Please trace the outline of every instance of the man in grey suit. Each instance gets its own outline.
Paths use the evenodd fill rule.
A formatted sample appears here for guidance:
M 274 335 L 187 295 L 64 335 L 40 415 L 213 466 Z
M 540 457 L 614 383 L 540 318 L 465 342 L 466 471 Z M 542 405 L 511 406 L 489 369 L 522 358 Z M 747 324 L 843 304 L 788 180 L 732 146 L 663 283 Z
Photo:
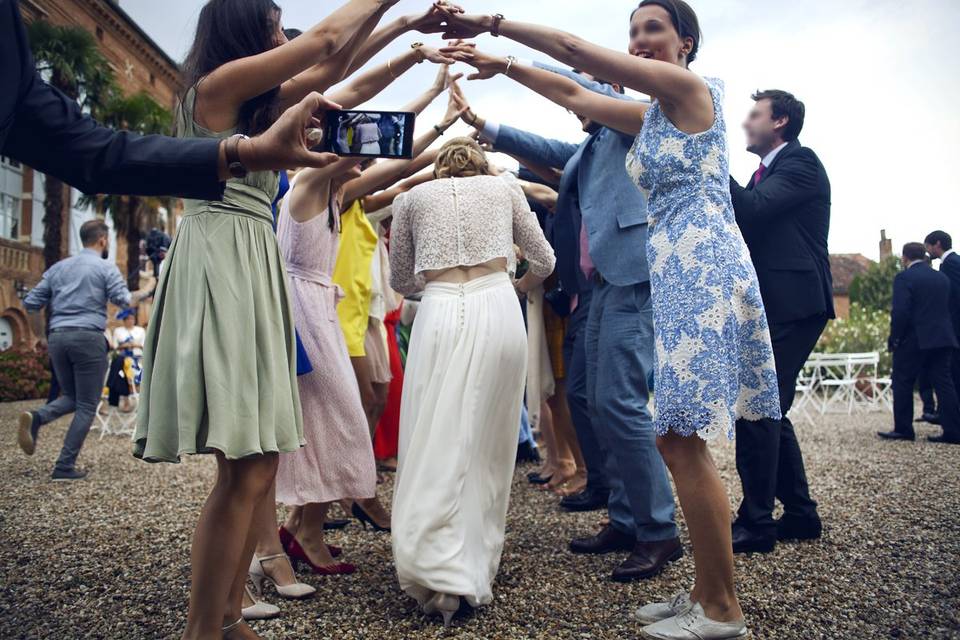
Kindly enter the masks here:
M 106 261 L 109 245 L 108 226 L 101 220 L 91 220 L 81 225 L 80 238 L 84 248 L 78 255 L 58 262 L 45 273 L 41 281 L 26 297 L 23 303 L 35 322 L 40 319 L 38 313 L 45 306 L 48 312 L 49 353 L 56 376 L 62 387 L 61 397 L 34 411 L 23 412 L 19 420 L 18 443 L 27 456 L 34 453 L 40 427 L 69 413 L 74 414 L 52 476 L 53 481 L 83 480 L 87 473 L 76 468 L 75 463 L 94 418 L 107 370 L 106 307 L 108 301 L 120 307 L 130 306 L 149 296 L 155 282 L 152 278 L 139 292 L 131 294 L 116 265 Z
M 571 246 L 576 248 L 579 261 L 557 260 L 562 286 L 572 295 L 593 290 L 584 336 L 586 359 L 586 395 L 595 434 L 607 457 L 606 471 L 611 490 L 608 506 L 611 523 L 595 536 L 572 540 L 570 547 L 576 553 L 600 554 L 630 550 L 630 556 L 612 572 L 613 580 L 626 581 L 651 577 L 683 554 L 674 519 L 674 503 L 663 460 L 658 452 L 649 407 L 648 373 L 652 370 L 654 349 L 649 279 L 646 256 L 647 214 L 644 198 L 625 170 L 625 158 L 635 138 L 580 118 L 589 136 L 579 145 L 552 140 L 513 128 L 480 121 L 467 113 L 468 122 L 478 127 L 494 149 L 551 167 L 563 169 L 553 233 L 558 257 L 570 254 Z M 570 77 L 593 91 L 629 100 L 618 88 L 574 72 L 539 64 L 535 65 Z

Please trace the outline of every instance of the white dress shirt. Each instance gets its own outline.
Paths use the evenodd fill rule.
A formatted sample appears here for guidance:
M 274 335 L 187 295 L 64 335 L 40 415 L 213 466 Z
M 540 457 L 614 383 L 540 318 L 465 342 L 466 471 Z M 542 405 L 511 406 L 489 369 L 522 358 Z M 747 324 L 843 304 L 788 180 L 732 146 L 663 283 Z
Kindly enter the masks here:
M 780 145 L 765 155 L 761 161 L 765 168 L 769 168 L 772 163 L 781 150 L 789 143 L 785 142 Z

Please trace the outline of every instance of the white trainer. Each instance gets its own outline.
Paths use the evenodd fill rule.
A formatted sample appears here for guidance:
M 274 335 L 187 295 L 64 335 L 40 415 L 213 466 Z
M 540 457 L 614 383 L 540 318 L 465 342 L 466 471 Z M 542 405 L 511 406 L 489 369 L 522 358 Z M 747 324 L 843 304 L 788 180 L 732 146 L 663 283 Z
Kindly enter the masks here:
M 749 637 L 749 632 L 743 620 L 732 622 L 719 622 L 709 619 L 698 602 L 688 607 L 678 615 L 647 626 L 642 629 L 642 637 L 652 640 L 739 640 Z
M 678 615 L 690 606 L 690 594 L 686 592 L 682 592 L 677 594 L 668 601 L 648 604 L 635 610 L 632 616 L 632 618 L 645 625 L 650 625 L 655 623 Z

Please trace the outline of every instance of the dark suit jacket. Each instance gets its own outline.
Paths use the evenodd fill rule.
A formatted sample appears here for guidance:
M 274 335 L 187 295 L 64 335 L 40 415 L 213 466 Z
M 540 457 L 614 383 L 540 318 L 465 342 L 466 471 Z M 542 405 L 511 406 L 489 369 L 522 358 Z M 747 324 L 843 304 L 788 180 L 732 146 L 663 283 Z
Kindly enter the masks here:
M 960 341 L 960 255 L 954 252 L 941 262 L 940 268 L 940 272 L 948 277 L 951 283 L 950 306 L 950 313 L 955 333 Z
M 816 316 L 834 318 L 832 279 L 829 262 L 828 239 L 831 201 L 829 180 L 823 166 L 813 151 L 794 140 L 779 152 L 756 186 L 741 187 L 731 176 L 731 194 L 737 221 L 751 254 L 769 323 L 788 323 Z
M 919 349 L 956 348 L 958 344 L 950 318 L 946 312 L 949 302 L 951 285 L 948 277 L 936 271 L 928 263 L 920 262 L 897 274 L 894 280 L 891 319 L 891 330 L 888 345 L 893 351 L 905 344 L 915 344 Z
M 16 0 L 0 0 L 0 153 L 62 180 L 86 193 L 109 193 L 139 195 L 166 195 L 202 199 L 221 199 L 224 187 L 217 175 L 218 150 L 219 140 L 175 139 L 162 136 L 139 136 L 101 126 L 81 111 L 78 105 L 42 80 L 36 70 Z

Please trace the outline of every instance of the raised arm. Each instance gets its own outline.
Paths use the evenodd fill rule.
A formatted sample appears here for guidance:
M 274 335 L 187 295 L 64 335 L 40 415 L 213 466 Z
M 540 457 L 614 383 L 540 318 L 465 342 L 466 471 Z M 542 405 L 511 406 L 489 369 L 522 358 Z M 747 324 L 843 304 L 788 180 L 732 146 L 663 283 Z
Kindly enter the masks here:
M 197 89 L 197 111 L 207 115 L 201 123 L 220 130 L 229 128 L 240 106 L 248 100 L 282 85 L 303 71 L 337 54 L 365 24 L 367 20 L 385 6 L 392 6 L 397 0 L 351 0 L 297 38 L 258 54 L 230 61 L 209 73 Z
M 360 28 L 338 54 L 332 56 L 298 74 L 281 85 L 279 97 L 281 109 L 294 102 L 311 91 L 325 93 L 334 85 L 350 74 L 350 70 L 371 34 L 389 7 L 384 5 L 364 21 Z
M 616 51 L 592 43 L 570 33 L 540 25 L 503 19 L 498 26 L 499 34 L 542 52 L 563 63 L 590 74 L 655 97 L 660 101 L 666 115 L 680 130 L 692 134 L 708 130 L 714 121 L 712 97 L 704 82 L 694 73 L 676 64 Z M 490 31 L 494 24 L 494 16 L 479 16 L 450 13 L 447 17 L 447 28 L 444 38 L 469 38 Z
M 468 44 L 462 44 L 457 46 L 443 49 L 454 58 L 477 68 L 477 73 L 468 76 L 468 80 L 479 80 L 488 79 L 502 73 L 545 97 L 577 114 L 588 117 L 606 126 L 631 135 L 637 135 L 641 130 L 644 116 L 648 107 L 645 103 L 617 99 L 588 90 L 576 82 L 561 75 L 537 68 L 520 64 L 512 59 L 489 55 Z
M 374 68 L 351 81 L 347 86 L 335 90 L 329 94 L 330 99 L 342 105 L 344 109 L 350 109 L 370 100 L 381 92 L 407 71 L 415 65 L 428 60 L 442 65 L 438 73 L 438 78 L 434 83 L 417 101 L 423 101 L 423 106 L 419 110 L 406 108 L 401 110 L 419 113 L 434 99 L 441 94 L 446 87 L 448 75 L 448 65 L 454 63 L 453 59 L 442 55 L 433 47 L 422 46 L 417 48 L 411 48 L 402 55 Z
M 578 150 L 579 145 L 557 140 L 550 139 L 525 131 L 489 122 L 474 112 L 459 85 L 450 87 L 461 111 L 461 121 L 477 130 L 481 143 L 487 143 L 492 146 L 492 150 L 505 153 L 518 159 L 523 158 L 522 164 L 536 164 L 550 170 L 563 168 Z M 538 158 L 535 163 L 528 160 L 531 158 Z
M 461 7 L 443 1 L 433 3 L 425 12 L 420 14 L 403 16 L 379 29 L 370 36 L 359 52 L 354 58 L 343 77 L 349 77 L 364 65 L 375 55 L 401 35 L 414 30 L 421 30 L 428 32 L 435 31 L 442 22 L 447 12 L 464 13 Z M 439 10 L 440 5 L 444 7 L 445 11 Z
M 406 179 L 389 188 L 364 198 L 364 210 L 370 212 L 380 211 L 393 204 L 393 203 L 398 196 L 421 184 L 434 180 L 435 178 L 432 172 L 423 172 Z M 425 161 L 429 160 L 429 164 L 435 161 L 433 153 L 428 152 L 421 156 Z
M 536 202 L 543 206 L 551 213 L 555 212 L 558 199 L 558 193 L 553 189 L 545 185 L 540 184 L 523 180 L 519 180 L 519 184 L 524 194 L 527 198 Z

